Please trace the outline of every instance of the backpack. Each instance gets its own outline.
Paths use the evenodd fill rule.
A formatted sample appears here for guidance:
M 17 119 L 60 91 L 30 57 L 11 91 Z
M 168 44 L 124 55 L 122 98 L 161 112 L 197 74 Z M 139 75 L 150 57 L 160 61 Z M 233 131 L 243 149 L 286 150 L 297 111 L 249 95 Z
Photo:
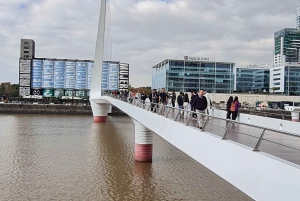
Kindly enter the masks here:
M 237 102 L 232 102 L 231 104 L 230 111 L 234 112 L 235 110 L 236 112 L 236 105 L 239 103 Z

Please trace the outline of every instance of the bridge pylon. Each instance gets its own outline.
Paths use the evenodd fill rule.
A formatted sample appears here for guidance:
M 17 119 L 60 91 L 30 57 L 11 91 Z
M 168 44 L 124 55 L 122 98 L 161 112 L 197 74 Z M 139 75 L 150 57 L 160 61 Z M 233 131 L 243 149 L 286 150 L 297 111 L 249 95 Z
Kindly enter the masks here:
M 90 101 L 93 114 L 95 123 L 96 122 L 106 122 L 106 120 L 110 105 L 109 103 L 101 98 L 102 96 L 102 73 L 103 61 L 104 43 L 105 29 L 106 7 L 106 0 L 101 0 L 100 8 L 100 12 L 98 28 L 96 46 L 95 52 L 94 65 L 92 79 L 90 94 Z
M 152 131 L 151 131 L 139 122 L 137 120 L 133 119 L 135 126 L 135 160 L 141 162 L 150 162 L 152 161 L 153 141 L 153 135 Z

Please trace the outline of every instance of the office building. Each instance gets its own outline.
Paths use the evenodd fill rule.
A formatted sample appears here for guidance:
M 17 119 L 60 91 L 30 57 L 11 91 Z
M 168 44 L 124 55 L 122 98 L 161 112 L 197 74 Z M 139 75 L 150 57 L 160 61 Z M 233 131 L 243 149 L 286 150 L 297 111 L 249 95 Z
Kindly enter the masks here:
M 231 93 L 234 88 L 234 73 L 235 63 L 227 62 L 216 62 L 214 58 L 210 58 L 192 57 L 184 56 L 186 57 L 179 57 L 175 59 L 167 59 L 163 61 L 152 67 L 152 88 L 160 89 L 165 87 L 166 91 L 186 92 L 197 91 L 200 89 L 206 90 L 213 93 Z
M 91 84 L 94 62 L 91 60 L 78 60 L 66 59 L 44 58 L 34 58 L 35 53 L 33 48 L 32 53 L 32 57 L 29 56 L 21 50 L 19 71 L 19 80 L 20 84 L 19 93 L 20 96 L 33 95 L 41 95 L 45 97 L 60 97 L 64 96 L 73 97 L 88 97 Z M 117 61 L 103 61 L 102 80 L 102 91 L 107 91 L 128 90 L 129 82 L 129 64 L 121 63 Z M 21 40 L 21 49 L 23 48 L 23 40 Z
M 246 67 L 236 67 L 235 70 L 235 91 L 242 92 L 267 92 L 269 91 L 270 77 L 270 65 L 260 65 L 262 66 L 256 65 L 250 65 Z
M 300 48 L 300 29 L 292 28 L 285 28 L 281 30 L 276 32 L 275 31 L 274 38 L 275 43 L 274 58 L 274 65 L 283 65 L 286 63 L 296 63 L 300 62 L 300 56 L 299 52 Z
M 300 96 L 300 65 L 284 65 L 282 66 L 278 66 L 270 69 L 270 84 L 271 92 L 283 94 L 291 96 Z

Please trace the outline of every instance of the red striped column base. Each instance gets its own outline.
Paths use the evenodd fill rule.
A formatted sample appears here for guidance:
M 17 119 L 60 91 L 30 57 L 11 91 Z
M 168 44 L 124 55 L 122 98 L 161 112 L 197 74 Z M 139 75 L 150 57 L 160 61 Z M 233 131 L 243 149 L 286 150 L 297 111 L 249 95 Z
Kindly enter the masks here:
M 299 122 L 299 119 L 292 119 L 293 122 Z
M 151 162 L 152 160 L 152 153 L 153 145 L 151 144 L 135 144 L 135 160 L 141 162 Z
M 107 116 L 94 116 L 94 122 L 106 122 Z

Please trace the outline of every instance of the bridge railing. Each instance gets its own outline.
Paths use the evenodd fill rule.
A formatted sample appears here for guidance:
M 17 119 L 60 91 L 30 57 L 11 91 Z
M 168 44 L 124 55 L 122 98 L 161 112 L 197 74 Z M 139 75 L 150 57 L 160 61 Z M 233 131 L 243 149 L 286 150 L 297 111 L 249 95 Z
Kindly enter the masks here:
M 227 140 L 227 139 L 252 147 L 253 151 L 262 151 L 295 163 L 300 164 L 300 135 L 296 133 L 292 133 L 275 129 L 230 120 L 230 119 L 221 118 L 185 109 L 176 108 L 166 104 L 146 102 L 146 101 L 135 99 L 130 99 L 119 96 L 111 95 L 107 95 L 137 107 L 173 120 L 186 126 L 201 130 L 203 132 L 208 132 L 219 136 L 223 140 Z
M 241 113 L 246 113 L 252 115 L 264 116 L 266 117 L 283 119 L 283 120 L 287 119 L 289 120 L 292 118 L 291 113 L 291 112 L 286 110 L 278 109 L 263 107 L 257 107 L 245 105 L 241 105 L 241 108 L 240 106 Z M 226 104 L 224 103 L 213 103 L 213 106 L 218 109 L 226 109 Z

